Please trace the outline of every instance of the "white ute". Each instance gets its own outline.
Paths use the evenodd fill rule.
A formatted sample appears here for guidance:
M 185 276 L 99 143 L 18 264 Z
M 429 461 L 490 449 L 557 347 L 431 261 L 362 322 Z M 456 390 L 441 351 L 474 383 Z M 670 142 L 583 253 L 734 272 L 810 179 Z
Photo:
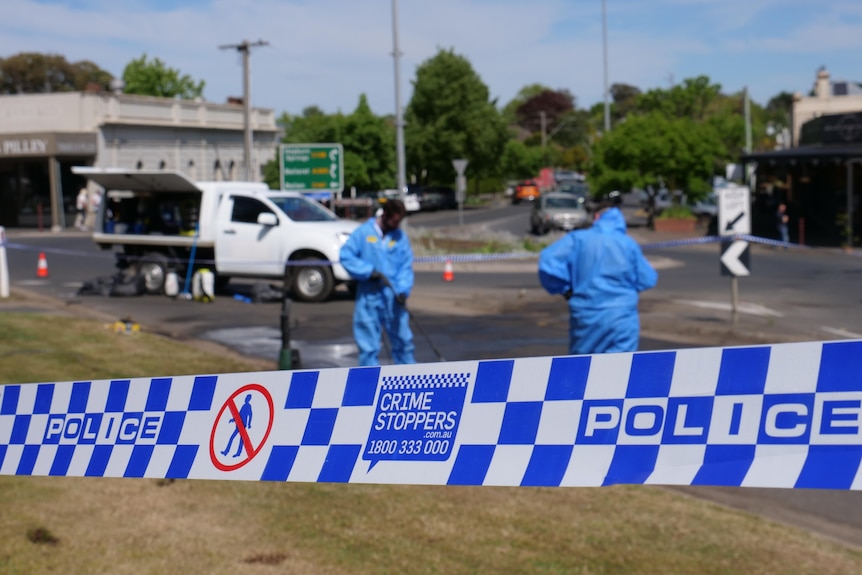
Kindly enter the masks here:
M 340 248 L 359 223 L 340 218 L 320 204 L 297 193 L 269 189 L 266 184 L 249 182 L 194 182 L 179 172 L 131 170 L 110 168 L 74 167 L 72 171 L 91 180 L 105 190 L 92 239 L 102 248 L 117 250 L 118 267 L 131 267 L 143 276 L 148 293 L 162 293 L 167 270 L 176 270 L 182 282 L 194 250 L 193 269 L 208 268 L 216 274 L 217 285 L 223 286 L 233 277 L 286 280 L 294 298 L 303 301 L 323 301 L 329 298 L 338 283 L 351 281 L 348 273 L 338 262 Z

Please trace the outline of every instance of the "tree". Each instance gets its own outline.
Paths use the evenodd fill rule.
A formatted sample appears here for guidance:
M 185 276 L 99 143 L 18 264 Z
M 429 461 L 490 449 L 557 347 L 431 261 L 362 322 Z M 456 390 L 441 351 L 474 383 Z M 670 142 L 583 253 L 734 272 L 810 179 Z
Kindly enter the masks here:
M 592 175 L 597 192 L 603 193 L 615 190 L 627 191 L 633 188 L 658 187 L 663 184 L 672 190 L 681 189 L 687 193 L 690 199 L 697 199 L 710 190 L 712 177 L 716 170 L 716 159 L 724 156 L 726 152 L 718 134 L 712 125 L 687 118 L 674 118 L 657 111 L 646 114 L 633 115 L 603 136 L 594 149 L 594 163 Z
M 354 187 L 365 190 L 379 190 L 395 187 L 395 148 L 394 125 L 385 118 L 376 116 L 369 107 L 366 96 L 362 94 L 354 112 L 346 116 L 340 113 L 327 114 L 316 106 L 309 106 L 298 116 L 282 115 L 278 122 L 285 130 L 284 143 L 341 143 L 344 149 L 344 169 L 345 189 Z M 264 166 L 264 179 L 271 187 L 279 188 L 279 157 Z
M 506 142 L 500 161 L 500 165 L 501 175 L 506 178 L 519 179 L 525 179 L 530 178 L 538 174 L 543 165 L 543 154 L 541 148 L 537 147 L 528 146 L 524 143 L 514 139 L 512 139 Z
M 96 84 L 103 90 L 108 88 L 113 76 L 92 62 L 86 60 L 73 63 L 69 63 L 64 56 L 53 54 L 29 53 L 20 53 L 4 59 L 0 57 L 0 94 L 16 94 L 79 91 L 87 89 L 89 85 Z
M 128 94 L 136 94 L 169 98 L 192 99 L 202 96 L 205 83 L 203 80 L 196 82 L 188 75 L 182 75 L 178 69 L 168 67 L 158 57 L 149 62 L 145 53 L 140 58 L 132 60 L 125 66 L 122 77 L 125 84 L 124 92 Z
M 451 163 L 452 159 L 463 158 L 470 160 L 469 175 L 482 177 L 495 173 L 508 134 L 495 102 L 489 98 L 489 90 L 476 73 L 467 59 L 449 50 L 441 50 L 434 56 L 417 67 L 413 93 L 405 114 L 406 126 L 405 135 L 409 169 L 424 182 L 446 183 L 454 181 L 455 173 Z
M 643 112 L 659 111 L 670 117 L 689 118 L 696 120 L 701 120 L 705 119 L 712 103 L 718 98 L 721 92 L 721 85 L 712 83 L 707 76 L 700 76 L 695 78 L 689 78 L 667 90 L 654 89 L 640 95 L 636 107 Z
M 518 107 L 532 97 L 548 90 L 552 89 L 542 84 L 534 83 L 525 86 L 521 88 L 516 96 L 504 106 L 502 113 L 504 120 L 507 125 L 514 125 L 517 121 L 516 112 Z
M 541 116 L 544 112 L 547 132 L 553 129 L 562 119 L 568 113 L 574 110 L 575 106 L 574 96 L 566 90 L 545 90 L 524 101 L 516 110 L 516 116 L 518 125 L 532 132 L 539 132 L 541 128 Z
M 361 94 L 357 107 L 352 114 L 344 119 L 343 137 L 342 141 L 345 151 L 345 187 L 355 186 L 361 189 L 387 189 L 395 186 L 395 149 L 394 126 L 384 119 L 374 115 L 368 104 L 366 94 Z M 347 162 L 351 155 L 356 156 L 351 162 L 355 167 L 351 169 Z
M 609 90 L 612 99 L 611 114 L 613 125 L 625 118 L 628 114 L 637 110 L 638 97 L 642 94 L 641 90 L 635 86 L 623 83 L 613 83 Z

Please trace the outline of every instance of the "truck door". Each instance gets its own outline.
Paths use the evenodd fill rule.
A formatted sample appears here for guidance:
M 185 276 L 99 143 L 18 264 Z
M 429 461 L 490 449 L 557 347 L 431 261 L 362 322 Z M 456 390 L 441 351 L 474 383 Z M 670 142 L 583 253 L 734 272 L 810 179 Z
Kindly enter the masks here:
M 284 258 L 279 218 L 277 214 L 267 204 L 256 198 L 232 193 L 223 201 L 218 213 L 215 248 L 216 266 L 219 273 L 227 275 L 267 276 L 280 277 L 283 273 Z M 272 214 L 266 217 L 276 225 L 266 225 L 258 222 L 261 214 Z

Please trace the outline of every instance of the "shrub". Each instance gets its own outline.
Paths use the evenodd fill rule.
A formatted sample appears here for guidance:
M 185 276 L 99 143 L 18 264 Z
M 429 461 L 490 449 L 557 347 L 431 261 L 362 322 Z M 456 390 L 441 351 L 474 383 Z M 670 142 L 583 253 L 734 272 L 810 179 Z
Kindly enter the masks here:
M 660 219 L 687 219 L 696 217 L 688 206 L 680 205 L 674 205 L 663 210 L 657 217 Z

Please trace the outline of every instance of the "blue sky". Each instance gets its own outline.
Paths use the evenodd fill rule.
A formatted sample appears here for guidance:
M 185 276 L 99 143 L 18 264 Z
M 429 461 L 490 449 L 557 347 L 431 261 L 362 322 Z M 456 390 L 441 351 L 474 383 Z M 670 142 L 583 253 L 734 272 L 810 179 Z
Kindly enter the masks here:
M 206 82 L 205 98 L 216 103 L 242 93 L 241 63 L 237 53 L 218 49 L 219 45 L 262 39 L 270 45 L 252 51 L 252 98 L 254 105 L 296 114 L 311 104 L 330 112 L 352 110 L 363 92 L 376 113 L 393 113 L 392 0 L 4 0 L 0 31 L 0 57 L 26 51 L 60 53 L 72 61 L 88 59 L 119 77 L 128 61 L 145 53 Z M 625 82 L 646 90 L 705 73 L 730 93 L 748 86 L 755 101 L 763 103 L 782 90 L 807 93 L 811 89 L 817 69 L 824 64 L 835 78 L 862 81 L 862 2 L 851 0 L 608 0 L 609 83 Z M 398 0 L 403 104 L 407 104 L 416 67 L 443 46 L 467 57 L 502 105 L 511 99 L 523 85 L 537 83 L 570 90 L 583 108 L 603 99 L 601 0 Z

